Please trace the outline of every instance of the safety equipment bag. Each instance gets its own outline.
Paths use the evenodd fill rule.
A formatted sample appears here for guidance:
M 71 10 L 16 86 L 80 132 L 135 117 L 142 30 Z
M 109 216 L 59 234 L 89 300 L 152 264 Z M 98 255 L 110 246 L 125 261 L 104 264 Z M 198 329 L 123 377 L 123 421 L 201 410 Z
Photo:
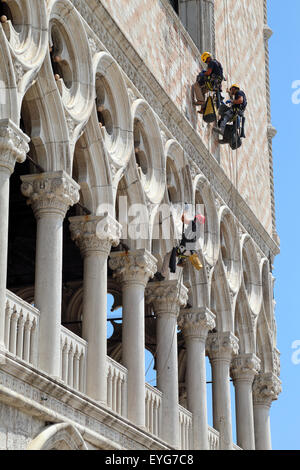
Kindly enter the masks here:
M 194 253 L 189 256 L 189 260 L 195 269 L 199 271 L 199 269 L 200 271 L 203 267 L 199 258 L 197 254 L 198 253 Z
M 209 96 L 206 101 L 204 109 L 203 118 L 203 120 L 207 123 L 215 122 L 217 119 L 215 106 L 213 100 L 214 99 L 210 96 Z

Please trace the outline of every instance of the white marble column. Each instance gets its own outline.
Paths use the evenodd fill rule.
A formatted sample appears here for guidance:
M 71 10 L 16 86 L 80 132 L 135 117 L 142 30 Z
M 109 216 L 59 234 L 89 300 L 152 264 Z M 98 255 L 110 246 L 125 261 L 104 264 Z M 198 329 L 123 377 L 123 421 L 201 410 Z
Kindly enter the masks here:
M 176 448 L 179 448 L 179 412 L 178 405 L 179 401 L 178 390 L 179 386 L 178 381 L 178 359 L 177 336 L 177 318 L 181 307 L 185 305 L 188 299 L 187 289 L 182 283 L 177 280 L 172 281 L 154 282 L 149 283 L 146 292 L 146 302 L 152 305 L 157 318 L 156 323 L 157 351 L 156 355 L 157 385 L 158 389 L 163 393 L 162 408 L 162 433 L 161 437 L 167 442 Z
M 232 432 L 231 400 L 230 391 L 230 381 L 229 370 L 232 356 L 238 353 L 238 339 L 230 332 L 213 333 L 208 335 L 207 344 L 207 348 L 212 369 L 213 419 L 213 427 L 218 430 L 220 434 L 220 450 L 232 450 L 233 443 Z
M 60 377 L 60 341 L 61 319 L 62 285 L 62 260 L 63 238 L 63 221 L 68 208 L 79 201 L 79 185 L 63 171 L 56 172 L 27 175 L 21 177 L 23 182 L 21 188 L 23 195 L 28 197 L 37 221 L 36 259 L 35 270 L 35 305 L 40 311 L 39 336 L 39 367 L 49 374 L 55 377 Z
M 208 435 L 207 402 L 206 393 L 206 375 L 205 352 L 205 347 L 208 331 L 215 327 L 215 315 L 206 308 L 204 308 L 182 310 L 180 314 L 178 323 L 183 331 L 186 347 L 186 373 L 185 378 L 187 394 L 187 407 L 193 416 L 193 450 L 209 450 Z
M 149 279 L 153 277 L 156 271 L 156 264 L 157 260 L 146 249 L 139 249 L 139 250 L 127 252 L 112 252 L 110 257 L 109 264 L 110 268 L 114 271 L 114 276 L 122 285 L 122 302 L 123 312 L 122 335 L 122 362 L 128 371 L 128 418 L 138 426 L 145 429 L 145 322 L 144 318 L 145 312 L 145 288 Z
M 235 388 L 236 427 L 237 435 L 237 445 L 244 450 L 255 450 L 254 424 L 252 387 L 254 378 L 260 369 L 260 361 L 255 354 L 241 354 L 233 358 L 231 366 L 231 374 Z
M 260 373 L 255 377 L 253 385 L 253 396 L 254 418 L 255 440 L 255 450 L 272 450 L 270 423 L 270 408 L 273 400 L 277 400 L 278 396 L 281 391 L 281 381 L 274 373 L 270 372 L 271 373 Z
M 7 270 L 8 238 L 9 202 L 9 195 L 10 177 L 14 170 L 15 162 L 24 162 L 27 153 L 29 149 L 28 145 L 29 139 L 11 120 L 0 120 L 0 212 L 1 216 L 0 231 L 0 350 L 5 348 L 5 318 L 6 294 Z
M 84 262 L 83 291 L 83 308 L 82 331 L 83 338 L 88 342 L 86 381 L 86 393 L 92 398 L 101 403 L 106 405 L 107 399 L 107 294 L 107 260 L 112 246 L 118 245 L 121 232 L 121 228 L 120 224 L 108 215 L 102 216 L 91 216 L 69 217 L 72 238 L 76 243 L 80 249 Z

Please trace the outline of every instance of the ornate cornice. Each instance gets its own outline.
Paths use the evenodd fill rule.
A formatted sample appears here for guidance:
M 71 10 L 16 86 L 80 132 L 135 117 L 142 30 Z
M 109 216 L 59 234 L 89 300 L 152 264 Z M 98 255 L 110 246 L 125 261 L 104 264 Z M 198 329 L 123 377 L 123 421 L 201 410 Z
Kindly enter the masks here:
M 75 204 L 79 201 L 79 192 L 80 186 L 64 171 L 56 171 L 58 172 L 36 174 L 21 176 L 22 183 L 21 188 L 22 193 L 24 196 L 29 198 L 29 204 L 31 204 L 35 215 L 37 219 L 42 217 L 44 214 L 55 213 L 64 218 L 69 207 Z
M 146 303 L 154 305 L 153 306 L 156 314 L 158 315 L 166 313 L 178 315 L 181 307 L 185 306 L 187 302 L 188 298 L 188 289 L 178 280 L 172 280 L 170 281 L 152 282 L 148 285 L 145 293 Z
M 178 321 L 178 325 L 183 331 L 185 338 L 197 338 L 203 341 L 206 341 L 207 335 L 209 330 L 212 330 L 215 326 L 215 316 L 208 308 L 204 307 L 203 308 L 193 309 L 181 310 Z
M 30 138 L 19 129 L 10 119 L 5 119 L 0 121 L 0 168 L 8 170 L 10 174 L 14 171 L 15 163 L 17 162 L 21 163 L 25 161 L 27 152 L 30 150 L 28 145 Z
M 273 401 L 278 399 L 278 397 L 282 390 L 281 387 L 281 382 L 279 378 L 274 373 L 270 372 L 271 373 L 261 373 L 256 376 L 254 380 L 253 387 L 253 400 L 254 404 L 258 404 L 270 406 Z
M 230 368 L 231 375 L 234 381 L 239 381 L 244 380 L 252 382 L 254 378 L 258 373 L 260 369 L 260 360 L 253 352 L 248 354 L 240 354 L 234 357 L 231 364 L 231 370 Z
M 217 360 L 221 359 L 230 361 L 232 357 L 238 353 L 239 347 L 239 341 L 237 337 L 233 333 L 229 332 L 220 332 L 215 333 L 209 333 L 207 340 L 207 350 L 210 360 Z
M 110 256 L 109 267 L 114 271 L 113 276 L 115 278 L 124 285 L 125 284 L 134 283 L 146 285 L 149 279 L 153 277 L 157 269 L 157 260 L 151 253 L 144 249 L 138 249 L 140 250 L 125 252 L 112 252 Z
M 107 257 L 110 252 L 112 246 L 116 246 L 119 244 L 119 240 L 121 236 L 121 225 L 108 214 L 101 216 L 93 216 L 89 215 L 69 218 L 71 235 L 72 238 L 78 246 L 83 257 L 91 255 L 94 253 L 104 253 Z

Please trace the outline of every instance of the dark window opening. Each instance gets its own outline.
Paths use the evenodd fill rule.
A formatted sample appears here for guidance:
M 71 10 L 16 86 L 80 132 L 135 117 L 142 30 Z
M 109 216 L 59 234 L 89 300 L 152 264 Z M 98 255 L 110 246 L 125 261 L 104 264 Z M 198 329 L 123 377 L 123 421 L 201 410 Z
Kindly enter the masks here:
M 169 0 L 170 2 L 170 3 L 178 15 L 179 11 L 179 7 L 178 3 L 179 4 L 178 0 Z

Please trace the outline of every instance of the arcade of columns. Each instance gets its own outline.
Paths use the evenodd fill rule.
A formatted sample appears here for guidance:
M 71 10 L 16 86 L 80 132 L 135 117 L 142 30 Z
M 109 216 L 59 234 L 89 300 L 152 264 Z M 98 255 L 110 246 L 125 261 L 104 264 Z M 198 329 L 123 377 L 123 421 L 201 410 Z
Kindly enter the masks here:
M 134 87 L 102 44 L 80 20 L 80 15 L 68 0 L 46 2 L 33 0 L 32 12 L 25 1 L 10 2 L 12 15 L 15 5 L 26 6 L 24 13 L 27 19 L 17 36 L 12 20 L 2 24 L 0 40 L 10 61 L 13 87 L 7 82 L 5 105 L 1 105 L 0 141 L 0 348 L 4 356 L 8 348 L 6 337 L 6 291 L 10 177 L 17 163 L 25 162 L 31 140 L 35 148 L 35 159 L 43 171 L 22 176 L 21 192 L 31 206 L 36 220 L 36 243 L 34 305 L 40 312 L 38 335 L 38 370 L 55 379 L 61 379 L 61 324 L 63 249 L 63 223 L 69 208 L 82 201 L 91 214 L 70 217 L 70 234 L 80 250 L 83 261 L 82 337 L 88 344 L 85 384 L 85 393 L 102 407 L 107 405 L 107 284 L 109 271 L 120 287 L 123 313 L 122 332 L 122 364 L 127 370 L 127 420 L 146 431 L 145 391 L 145 305 L 151 307 L 156 319 L 156 362 L 157 388 L 163 396 L 160 438 L 171 447 L 179 448 L 179 374 L 184 376 L 187 409 L 193 415 L 192 449 L 208 449 L 208 430 L 205 356 L 209 357 L 212 373 L 213 426 L 220 434 L 220 449 L 233 449 L 230 386 L 231 376 L 235 389 L 237 445 L 243 449 L 271 449 L 269 413 L 272 401 L 277 398 L 280 388 L 272 291 L 274 281 L 267 256 L 247 232 L 200 171 L 192 171 L 188 166 L 189 157 Z M 199 253 L 204 269 L 198 273 L 189 268 L 160 282 L 152 280 L 165 253 L 177 240 L 153 244 L 151 238 L 160 204 L 172 204 L 173 191 L 180 197 L 175 203 L 188 201 L 204 204 L 206 215 L 205 231 Z M 125 238 L 120 216 L 115 209 L 116 199 L 120 193 L 120 181 L 130 202 L 144 202 L 149 215 L 149 238 L 142 242 Z M 63 58 L 60 77 L 55 79 L 51 67 L 48 32 L 52 48 Z M 72 176 L 72 167 L 78 147 L 83 148 L 84 169 L 76 180 Z M 183 333 L 185 348 L 184 373 L 180 372 L 178 353 L 178 330 Z M 23 101 L 29 109 L 26 133 L 18 126 Z M 25 24 L 36 26 L 39 41 L 30 46 L 32 31 Z M 120 239 L 128 244 L 129 252 L 117 251 Z M 114 209 L 99 212 L 102 203 Z M 78 64 L 85 54 L 84 66 L 78 69 Z M 24 44 L 23 51 L 19 47 L 20 33 Z M 138 156 L 145 156 L 146 168 Z M 99 111 L 104 121 L 99 127 Z M 66 9 L 69 13 L 67 26 L 65 21 Z M 97 105 L 93 99 L 96 89 Z

